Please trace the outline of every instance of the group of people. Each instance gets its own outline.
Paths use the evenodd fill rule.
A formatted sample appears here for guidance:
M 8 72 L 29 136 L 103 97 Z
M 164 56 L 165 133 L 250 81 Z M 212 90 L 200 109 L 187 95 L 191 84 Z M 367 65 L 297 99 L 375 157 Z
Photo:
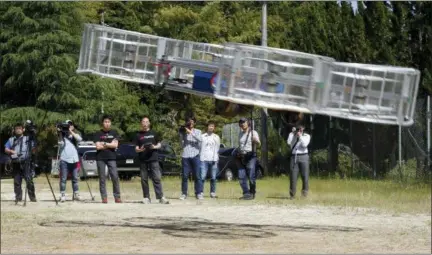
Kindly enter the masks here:
M 220 142 L 220 137 L 215 133 L 216 123 L 212 121 L 208 121 L 206 133 L 195 128 L 196 121 L 195 117 L 188 117 L 179 130 L 179 136 L 182 148 L 181 161 L 182 172 L 181 185 L 181 200 L 188 198 L 188 180 L 191 172 L 194 177 L 194 191 L 196 199 L 204 199 L 204 183 L 210 170 L 210 198 L 216 198 L 216 186 L 217 180 Z M 143 195 L 143 204 L 151 203 L 149 187 L 149 176 L 152 182 L 158 202 L 164 204 L 170 204 L 164 196 L 161 179 L 162 174 L 158 160 L 158 151 L 161 147 L 161 140 L 151 128 L 150 117 L 144 116 L 140 120 L 141 130 L 137 132 L 134 141 L 135 147 L 140 163 L 141 184 Z M 119 135 L 111 126 L 112 117 L 105 115 L 102 119 L 102 128 L 93 136 L 97 151 L 96 158 L 99 180 L 99 186 L 102 203 L 108 203 L 106 188 L 106 176 L 105 169 L 108 168 L 108 173 L 112 181 L 114 199 L 115 203 L 122 203 L 116 160 L 116 152 L 119 142 Z M 241 118 L 238 123 L 240 128 L 238 147 L 232 152 L 238 169 L 238 180 L 243 193 L 240 199 L 250 200 L 255 198 L 256 190 L 256 176 L 257 157 L 256 148 L 261 144 L 258 132 L 251 129 L 251 121 L 245 118 Z M 36 202 L 35 189 L 31 173 L 24 163 L 34 151 L 36 145 L 35 141 L 28 142 L 28 136 L 24 136 L 25 127 L 21 124 L 15 124 L 14 129 L 15 135 L 10 138 L 5 145 L 5 151 L 12 159 L 15 198 L 17 202 L 22 200 L 22 178 L 26 180 L 30 201 Z M 79 194 L 78 175 L 80 163 L 76 145 L 83 139 L 76 130 L 72 121 L 66 120 L 69 128 L 66 132 L 59 129 L 59 140 L 60 200 L 62 202 L 66 201 L 66 182 L 69 174 L 71 175 L 74 200 L 82 200 Z M 308 192 L 309 160 L 307 148 L 310 142 L 310 135 L 304 133 L 304 127 L 300 126 L 289 134 L 287 142 L 291 148 L 290 185 L 290 196 L 292 200 L 295 196 L 297 179 L 299 171 L 303 182 L 302 195 L 306 197 Z
M 218 169 L 220 138 L 215 132 L 215 123 L 211 121 L 207 123 L 207 129 L 205 133 L 200 130 L 195 128 L 196 118 L 190 117 L 186 119 L 185 126 L 180 129 L 180 140 L 183 151 L 182 154 L 182 177 L 181 194 L 180 199 L 183 200 L 188 197 L 188 178 L 191 171 L 195 178 L 194 187 L 195 196 L 198 200 L 204 198 L 203 190 L 208 171 L 211 170 L 210 179 L 210 198 L 216 198 L 216 185 Z M 249 200 L 255 198 L 256 188 L 256 164 L 257 158 L 256 151 L 252 148 L 260 144 L 259 134 L 254 130 L 252 133 L 249 121 L 242 117 L 239 121 L 240 130 L 239 137 L 239 145 L 234 151 L 238 172 L 238 176 L 243 195 L 241 199 Z M 249 186 L 247 182 L 249 179 Z

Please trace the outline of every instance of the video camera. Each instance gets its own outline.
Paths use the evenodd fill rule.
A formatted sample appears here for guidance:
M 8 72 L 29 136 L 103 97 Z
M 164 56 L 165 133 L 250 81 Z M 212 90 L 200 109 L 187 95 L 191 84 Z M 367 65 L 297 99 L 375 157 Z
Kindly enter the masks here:
M 25 123 L 24 127 L 26 132 L 30 134 L 30 135 L 34 135 L 36 132 L 36 126 L 31 120 L 27 120 Z
M 57 123 L 56 126 L 58 132 L 65 133 L 69 132 L 70 124 L 71 123 Z

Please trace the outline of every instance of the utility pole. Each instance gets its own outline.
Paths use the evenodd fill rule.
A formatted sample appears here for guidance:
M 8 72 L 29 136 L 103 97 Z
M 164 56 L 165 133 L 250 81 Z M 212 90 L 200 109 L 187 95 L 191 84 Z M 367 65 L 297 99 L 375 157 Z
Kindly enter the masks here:
M 261 160 L 261 165 L 263 166 L 264 170 L 264 175 L 268 176 L 268 146 L 267 139 L 268 135 L 267 124 L 267 115 L 263 108 L 262 110 L 261 108 L 261 131 L 262 135 Z M 267 2 L 264 1 L 262 7 L 262 23 L 261 28 L 262 36 L 261 45 L 265 47 L 267 47 Z

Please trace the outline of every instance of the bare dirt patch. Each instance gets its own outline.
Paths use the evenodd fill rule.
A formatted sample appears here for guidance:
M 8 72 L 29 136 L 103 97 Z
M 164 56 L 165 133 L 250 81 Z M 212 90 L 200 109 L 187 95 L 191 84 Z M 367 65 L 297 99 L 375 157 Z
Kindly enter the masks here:
M 96 200 L 91 202 L 89 194 L 81 193 L 87 200 L 80 202 L 68 201 L 57 206 L 54 201 L 50 190 L 45 188 L 37 192 L 39 202 L 34 203 L 28 202 L 26 207 L 13 202 L 13 189 L 11 180 L 1 180 L 1 253 L 8 253 L 364 253 L 431 253 L 431 215 L 405 214 L 393 215 L 369 209 L 314 206 L 304 206 L 298 207 L 291 205 L 272 206 L 252 204 L 248 201 L 232 203 L 228 199 L 213 200 L 207 199 L 200 203 L 192 197 L 185 201 L 171 199 L 171 204 L 167 205 L 154 204 L 148 205 L 140 204 L 138 200 L 126 200 L 124 204 L 114 204 L 111 198 L 110 204 L 102 204 L 95 189 Z

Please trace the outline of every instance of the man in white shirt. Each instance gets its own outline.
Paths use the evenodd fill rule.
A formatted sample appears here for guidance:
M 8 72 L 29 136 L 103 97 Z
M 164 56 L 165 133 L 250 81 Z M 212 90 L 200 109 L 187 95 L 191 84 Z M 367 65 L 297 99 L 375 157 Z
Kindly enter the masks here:
M 214 133 L 215 129 L 215 124 L 213 121 L 209 121 L 207 125 L 207 132 L 202 135 L 202 139 L 200 152 L 201 168 L 200 166 L 201 174 L 201 178 L 202 182 L 201 189 L 203 191 L 205 182 L 207 175 L 209 169 L 211 169 L 210 194 L 210 198 L 216 198 L 216 177 L 218 169 L 218 162 L 219 158 L 218 153 L 220 146 L 220 137 Z
M 292 130 L 288 137 L 287 142 L 291 149 L 290 172 L 290 199 L 294 199 L 296 192 L 296 187 L 298 176 L 299 170 L 301 177 L 303 186 L 302 187 L 302 196 L 306 197 L 309 189 L 308 181 L 309 177 L 309 163 L 308 146 L 311 138 L 309 134 L 304 133 L 304 126 L 300 125 Z
M 238 170 L 238 178 L 242 189 L 243 195 L 240 199 L 249 200 L 254 199 L 256 191 L 256 166 L 257 158 L 255 149 L 256 145 L 260 145 L 260 141 L 258 133 L 254 129 L 251 133 L 250 122 L 245 118 L 241 118 L 239 121 L 240 132 L 239 133 L 239 146 L 235 151 L 237 159 L 236 163 Z M 247 177 L 249 180 L 249 186 L 248 188 L 247 181 Z

